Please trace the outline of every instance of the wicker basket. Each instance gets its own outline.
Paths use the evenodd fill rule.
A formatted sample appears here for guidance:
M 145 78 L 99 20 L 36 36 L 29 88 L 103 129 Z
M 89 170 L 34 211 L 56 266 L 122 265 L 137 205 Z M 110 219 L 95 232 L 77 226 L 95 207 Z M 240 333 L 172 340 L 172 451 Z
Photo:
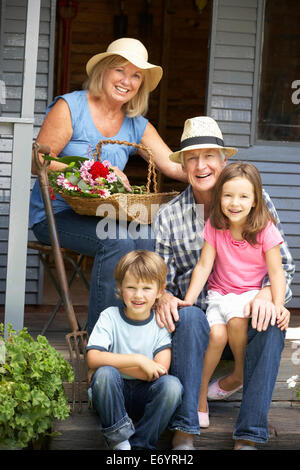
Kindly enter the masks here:
M 103 144 L 115 144 L 132 146 L 138 149 L 144 150 L 149 157 L 146 190 L 146 194 L 117 193 L 108 197 L 94 198 L 73 196 L 60 192 L 60 194 L 76 213 L 83 215 L 105 217 L 115 218 L 119 220 L 135 221 L 142 224 L 148 224 L 152 222 L 160 205 L 168 202 L 180 193 L 175 191 L 162 193 L 157 192 L 157 178 L 155 165 L 153 161 L 153 156 L 150 149 L 140 144 L 130 143 L 126 141 L 112 140 L 102 140 L 97 145 L 95 153 L 93 157 L 95 161 L 101 161 L 101 149 Z M 152 183 L 154 192 L 150 192 Z

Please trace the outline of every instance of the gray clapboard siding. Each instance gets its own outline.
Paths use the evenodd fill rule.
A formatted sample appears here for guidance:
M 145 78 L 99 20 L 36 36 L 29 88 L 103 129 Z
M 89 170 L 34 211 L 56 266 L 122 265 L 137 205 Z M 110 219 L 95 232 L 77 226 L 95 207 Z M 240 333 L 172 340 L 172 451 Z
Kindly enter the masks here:
M 6 87 L 6 103 L 0 106 L 2 116 L 20 117 L 21 113 L 22 85 L 23 85 L 24 50 L 26 27 L 27 0 L 10 0 L 2 3 L 4 4 L 0 51 L 1 79 L 5 81 Z M 41 0 L 38 59 L 35 93 L 35 117 L 34 138 L 38 134 L 47 104 L 52 97 L 52 90 L 55 16 L 56 0 Z M 2 135 L 0 139 L 0 264 L 0 303 L 5 303 L 5 289 L 7 253 L 7 238 L 4 234 L 8 231 L 10 186 L 12 147 L 12 138 Z M 26 277 L 26 291 L 25 302 L 31 304 L 40 303 L 42 290 L 43 271 L 38 257 L 33 250 L 28 250 Z M 34 241 L 34 234 L 29 230 L 28 239 Z M 32 178 L 31 187 L 34 183 L 34 178 Z
M 221 128 L 226 145 L 238 147 L 239 151 L 234 159 L 246 160 L 255 164 L 261 172 L 263 183 L 266 190 L 270 195 L 276 207 L 291 251 L 296 264 L 296 272 L 292 288 L 293 292 L 293 299 L 289 305 L 291 307 L 300 308 L 300 161 L 300 146 L 294 143 L 274 142 L 269 142 L 258 145 L 255 140 L 256 132 L 256 122 L 259 88 L 260 67 L 264 12 L 264 0 L 214 0 L 213 5 L 212 27 L 210 51 L 207 108 L 207 114 L 217 120 Z

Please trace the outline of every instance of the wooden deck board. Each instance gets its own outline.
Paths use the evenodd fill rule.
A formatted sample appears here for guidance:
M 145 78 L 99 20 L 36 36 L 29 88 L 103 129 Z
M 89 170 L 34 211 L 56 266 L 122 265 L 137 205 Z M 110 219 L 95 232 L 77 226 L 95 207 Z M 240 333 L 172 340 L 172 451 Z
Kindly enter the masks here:
M 98 418 L 93 411 L 89 409 L 85 405 L 81 414 L 77 412 L 70 416 L 67 420 L 56 423 L 55 429 L 62 434 L 51 441 L 51 450 L 108 450 L 100 431 L 100 423 Z M 233 446 L 232 435 L 240 404 L 236 402 L 228 403 L 215 402 L 210 404 L 210 419 L 211 423 L 209 428 L 201 430 L 200 436 L 196 436 L 194 440 L 194 445 L 197 450 L 231 450 Z M 300 450 L 300 408 L 296 407 L 292 407 L 289 403 L 283 403 L 279 406 L 273 404 L 270 410 L 269 415 L 270 438 L 267 444 L 259 444 L 258 448 L 266 450 Z M 167 430 L 162 436 L 158 443 L 157 448 L 164 450 L 170 449 L 170 434 Z
M 299 340 L 286 340 L 269 416 L 269 423 L 272 431 L 268 443 L 258 447 L 267 450 L 300 450 L 300 400 L 296 399 L 294 390 L 287 387 L 286 380 L 292 375 L 300 375 L 300 345 Z M 52 439 L 51 450 L 103 450 L 107 449 L 99 429 L 99 420 L 95 413 L 87 407 L 87 387 L 83 383 L 83 409 L 81 413 L 74 411 L 67 420 L 56 422 L 54 427 L 62 434 Z M 201 450 L 231 450 L 233 445 L 232 435 L 240 404 L 241 392 L 237 392 L 226 401 L 210 403 L 210 416 L 211 424 L 209 428 L 201 430 L 201 435 L 195 438 L 195 448 Z M 51 345 L 61 352 L 64 357 L 68 360 L 68 354 L 65 336 L 69 331 L 68 323 L 63 310 L 61 308 L 46 335 Z M 27 306 L 25 310 L 24 324 L 28 329 L 34 338 L 39 334 L 51 311 L 53 306 Z M 79 305 L 74 308 L 81 325 L 85 324 L 87 316 L 87 306 Z M 222 361 L 215 373 L 215 377 L 223 375 L 232 367 L 232 361 Z M 168 449 L 170 435 L 167 431 L 161 438 L 158 444 L 159 449 Z M 292 316 L 290 328 L 300 328 L 300 314 Z M 71 397 L 71 385 L 66 385 L 67 396 Z M 0 312 L 0 323 L 4 320 L 3 308 Z

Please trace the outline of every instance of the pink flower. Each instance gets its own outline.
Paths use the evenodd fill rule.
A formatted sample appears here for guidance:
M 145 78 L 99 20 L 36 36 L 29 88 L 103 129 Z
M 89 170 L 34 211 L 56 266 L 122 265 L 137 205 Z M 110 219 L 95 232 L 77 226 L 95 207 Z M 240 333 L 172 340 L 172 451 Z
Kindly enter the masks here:
M 61 174 L 57 177 L 57 183 L 59 186 L 63 186 L 65 179 L 65 177 L 63 173 Z
M 107 177 L 106 179 L 108 180 L 106 181 L 110 183 L 117 182 L 117 177 L 115 173 L 113 172 L 111 172 Z
M 111 161 L 105 160 L 101 163 L 106 167 L 109 168 L 112 166 L 110 162 Z

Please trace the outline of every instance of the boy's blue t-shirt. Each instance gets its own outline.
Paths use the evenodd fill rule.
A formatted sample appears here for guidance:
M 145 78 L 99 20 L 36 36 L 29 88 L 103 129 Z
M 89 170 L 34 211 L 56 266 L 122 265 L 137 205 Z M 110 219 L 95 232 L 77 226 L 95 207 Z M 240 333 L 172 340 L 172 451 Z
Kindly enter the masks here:
M 139 144 L 146 128 L 148 120 L 142 116 L 131 118 L 125 116 L 121 127 L 119 131 L 115 136 L 107 138 L 101 135 L 94 123 L 89 109 L 86 90 L 81 90 L 56 97 L 46 110 L 46 115 L 56 102 L 61 98 L 65 100 L 69 107 L 71 115 L 73 131 L 72 138 L 61 152 L 59 157 L 68 156 L 81 156 L 92 159 L 96 148 L 97 143 L 101 140 L 122 140 Z M 124 145 L 110 144 L 106 144 L 102 146 L 101 155 L 101 161 L 109 160 L 113 166 L 117 166 L 120 170 L 124 169 L 131 153 L 135 153 L 136 150 L 132 147 Z M 37 178 L 31 194 L 29 217 L 30 227 L 46 218 L 41 191 Z M 60 195 L 56 195 L 56 200 L 52 200 L 54 213 L 70 208 Z M 51 142 L 48 143 L 51 149 Z
M 160 328 L 156 321 L 153 310 L 147 320 L 141 321 L 135 321 L 127 317 L 122 309 L 115 306 L 106 309 L 101 313 L 97 322 L 89 338 L 87 350 L 95 349 L 120 354 L 142 354 L 153 360 L 157 353 L 164 349 L 171 348 L 171 335 L 166 328 Z M 123 377 L 127 379 L 133 378 L 125 375 Z

